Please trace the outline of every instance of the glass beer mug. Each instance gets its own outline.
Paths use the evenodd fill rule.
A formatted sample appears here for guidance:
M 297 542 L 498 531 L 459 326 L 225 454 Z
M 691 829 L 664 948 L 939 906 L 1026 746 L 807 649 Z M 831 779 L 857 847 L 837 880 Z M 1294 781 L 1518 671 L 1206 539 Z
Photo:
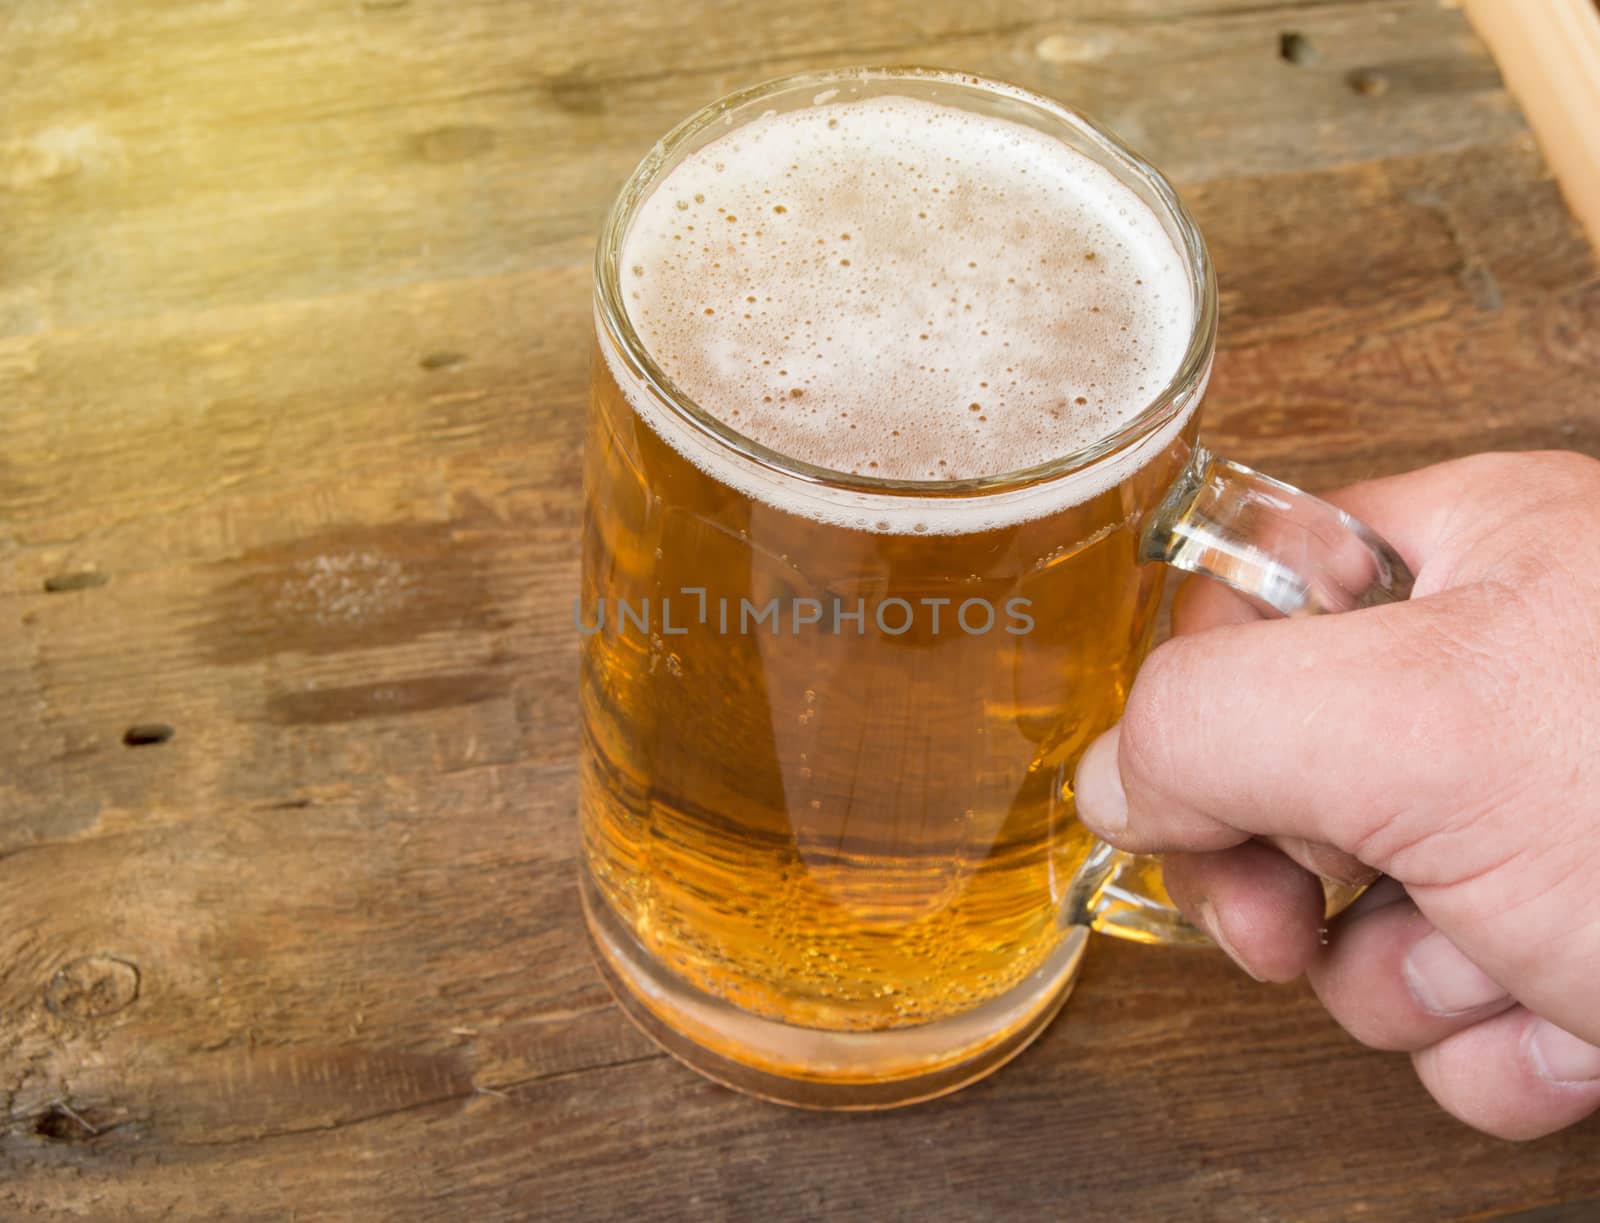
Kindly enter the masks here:
M 1132 858 L 1096 841 L 1075 818 L 1071 780 L 1082 750 L 1116 721 L 1152 634 L 1168 566 L 1217 577 L 1282 615 L 1335 612 L 1407 596 L 1411 579 L 1395 552 L 1360 522 L 1309 495 L 1212 456 L 1195 440 L 1218 324 L 1215 277 L 1200 233 L 1166 180 L 1087 119 L 1045 98 L 980 78 L 922 69 L 862 69 L 790 77 L 732 95 L 687 120 L 656 145 L 624 186 L 602 230 L 595 267 L 596 346 L 586 439 L 581 635 L 583 903 L 598 962 L 622 1008 L 672 1054 L 726 1084 L 792 1105 L 885 1107 L 948 1092 L 1005 1062 L 1043 1028 L 1069 995 L 1091 929 L 1143 941 L 1203 941 L 1171 908 L 1156 859 Z

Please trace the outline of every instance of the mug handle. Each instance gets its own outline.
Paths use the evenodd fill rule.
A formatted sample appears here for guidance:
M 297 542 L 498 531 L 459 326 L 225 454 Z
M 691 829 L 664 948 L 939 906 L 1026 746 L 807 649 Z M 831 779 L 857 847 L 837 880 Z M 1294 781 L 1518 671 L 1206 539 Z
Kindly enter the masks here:
M 1196 447 L 1186 468 L 1151 517 L 1140 542 L 1140 558 L 1219 580 L 1242 594 L 1265 613 L 1286 616 L 1337 613 L 1409 599 L 1414 576 L 1392 546 L 1357 518 L 1299 489 Z M 1166 900 L 1157 857 L 1129 855 L 1097 840 L 1062 901 L 1061 922 L 1143 942 L 1209 944 L 1204 934 L 1186 922 Z M 1362 889 L 1324 880 L 1329 917 L 1347 905 Z

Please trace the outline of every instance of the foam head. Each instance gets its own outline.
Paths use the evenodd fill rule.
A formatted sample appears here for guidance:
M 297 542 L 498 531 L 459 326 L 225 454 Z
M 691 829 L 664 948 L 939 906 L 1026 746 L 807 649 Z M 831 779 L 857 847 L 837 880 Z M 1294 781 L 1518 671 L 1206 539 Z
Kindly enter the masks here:
M 1045 133 L 1010 121 L 904 96 L 884 96 L 765 114 L 687 155 L 638 208 L 620 251 L 620 283 L 629 320 L 654 359 L 681 390 L 731 428 L 787 456 L 842 473 L 909 480 L 954 480 L 1011 473 L 1071 453 L 1113 432 L 1147 406 L 1182 364 L 1194 319 L 1185 260 L 1152 210 L 1106 168 Z M 660 427 L 660 410 L 642 413 Z

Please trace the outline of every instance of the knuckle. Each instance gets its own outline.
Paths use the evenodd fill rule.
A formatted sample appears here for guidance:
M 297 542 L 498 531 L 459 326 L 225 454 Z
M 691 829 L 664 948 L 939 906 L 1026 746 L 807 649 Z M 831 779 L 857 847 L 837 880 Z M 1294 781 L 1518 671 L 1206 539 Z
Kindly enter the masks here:
M 1349 1036 L 1367 1048 L 1388 1052 L 1414 1052 L 1421 1042 L 1417 1035 L 1406 1030 L 1404 1022 L 1396 1015 L 1375 1007 L 1371 1003 L 1341 995 L 1323 996 L 1319 991 L 1319 999 L 1332 1017 Z
M 1542 451 L 1494 451 L 1477 453 L 1454 461 L 1455 470 L 1464 485 L 1496 492 L 1506 488 L 1542 490 L 1555 486 L 1575 489 L 1600 487 L 1600 461 L 1575 451 L 1546 450 Z
M 1212 627 L 1253 621 L 1261 617 L 1241 595 L 1217 580 L 1200 575 L 1191 575 L 1184 580 L 1173 602 L 1172 619 L 1174 635 L 1189 635 Z
M 1574 541 L 1565 538 L 1570 522 L 1573 533 L 1581 538 L 1600 501 L 1600 461 L 1574 451 L 1483 453 L 1459 461 L 1458 473 L 1464 493 L 1462 505 L 1471 507 L 1470 521 L 1462 520 L 1462 542 L 1483 551 L 1480 561 L 1486 573 L 1497 573 L 1512 581 L 1526 581 L 1530 564 L 1536 569 L 1552 551 L 1570 547 Z
M 1141 667 L 1122 715 L 1119 756 L 1119 767 L 1132 803 L 1135 790 L 1165 792 L 1173 763 L 1173 716 L 1184 704 L 1185 686 L 1182 644 L 1175 638 L 1153 651 Z
M 1594 493 L 1600 490 L 1600 459 L 1575 451 L 1561 450 L 1531 452 L 1526 456 L 1530 462 L 1539 464 L 1540 473 L 1565 490 Z
M 1540 461 L 1537 452 L 1486 451 L 1464 457 L 1459 462 L 1459 470 L 1475 483 L 1497 483 L 1501 481 L 1519 482 L 1526 477 L 1530 465 Z
M 1507 713 L 1525 705 L 1527 682 L 1516 644 L 1503 640 L 1503 627 L 1483 615 L 1483 589 L 1464 589 L 1405 606 L 1389 616 L 1372 616 L 1371 623 L 1383 636 L 1375 643 L 1374 656 L 1382 658 L 1387 677 L 1365 709 L 1364 749 L 1379 764 L 1353 773 L 1348 783 L 1352 809 L 1341 821 L 1347 840 L 1340 846 L 1359 860 L 1415 883 L 1436 881 L 1442 873 L 1488 869 L 1495 842 L 1482 833 L 1523 773 L 1515 764 L 1516 743 L 1507 741 Z
M 1142 773 L 1162 755 L 1165 732 L 1162 725 L 1166 709 L 1170 708 L 1172 642 L 1167 642 L 1144 659 L 1122 714 L 1122 773 Z

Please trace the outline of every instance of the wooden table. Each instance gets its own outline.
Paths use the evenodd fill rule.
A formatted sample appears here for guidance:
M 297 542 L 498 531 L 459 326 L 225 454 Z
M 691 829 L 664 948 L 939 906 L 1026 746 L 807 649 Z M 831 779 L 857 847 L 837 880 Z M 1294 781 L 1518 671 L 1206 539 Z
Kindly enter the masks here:
M 1221 449 L 1316 489 L 1489 447 L 1565 446 L 1600 454 L 1600 290 L 1593 262 L 1492 62 L 1457 10 L 1436 0 L 1252 3 L 1206 0 L 758 5 L 369 0 L 11 0 L 0 11 L 0 684 L 9 718 L 0 745 L 0 1219 L 212 1219 L 1593 1219 L 1600 1210 L 1600 1123 L 1520 1147 L 1476 1135 L 1436 1110 L 1401 1058 L 1356 1047 L 1300 987 L 1257 987 L 1215 955 L 1097 943 L 1068 1014 L 1010 1068 L 968 1091 L 914 1110 L 866 1117 L 789 1112 L 729 1093 L 663 1057 L 616 1012 L 588 958 L 575 887 L 575 589 L 590 246 L 606 200 L 656 134 L 731 87 L 801 68 L 870 61 L 938 63 L 1009 78 L 1091 109 L 1175 176 L 1215 248 L 1226 318 L 1206 429 Z

